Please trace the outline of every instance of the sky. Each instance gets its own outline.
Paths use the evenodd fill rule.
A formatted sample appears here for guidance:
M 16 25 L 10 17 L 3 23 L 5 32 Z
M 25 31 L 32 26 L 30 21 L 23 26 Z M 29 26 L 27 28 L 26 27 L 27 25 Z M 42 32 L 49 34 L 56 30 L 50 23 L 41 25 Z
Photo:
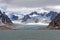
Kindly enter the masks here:
M 48 5 L 51 6 L 55 6 L 60 5 L 60 0 L 0 0 L 0 4 L 6 4 L 12 7 L 37 7 L 48 6 Z
M 33 9 L 35 10 L 37 7 L 37 11 L 38 10 L 42 8 L 47 8 L 51 10 L 54 9 L 52 10 L 57 9 L 60 11 L 60 0 L 0 0 L 0 7 L 5 10 L 5 8 L 6 10 L 8 6 L 8 10 L 18 10 L 25 11 L 26 7 L 27 8 L 29 9 L 27 10 L 29 12 L 28 10 L 34 10 Z

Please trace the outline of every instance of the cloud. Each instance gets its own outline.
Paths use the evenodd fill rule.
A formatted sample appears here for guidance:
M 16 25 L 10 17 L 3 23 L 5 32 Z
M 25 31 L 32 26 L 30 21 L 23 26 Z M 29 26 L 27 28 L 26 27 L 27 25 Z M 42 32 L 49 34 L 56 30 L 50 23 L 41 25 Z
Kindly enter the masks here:
M 28 8 L 32 7 L 30 8 L 34 8 L 43 7 L 44 9 L 53 10 L 57 9 L 58 10 L 59 8 L 59 12 L 60 10 L 60 0 L 0 0 L 0 7 L 2 5 L 6 5 L 8 7 L 7 10 L 22 10 L 19 8 L 23 7 L 24 9 L 24 7 Z M 3 8 L 4 8 L 4 7 L 3 6 Z M 5 6 L 5 8 L 6 8 L 6 7 Z M 59 6 L 59 7 L 58 7 L 58 6 Z
M 46 6 L 45 9 L 55 11 L 60 12 L 60 5 L 56 5 L 58 6 Z
M 11 2 L 11 0 L 0 0 L 1 3 L 7 3 Z
M 38 7 L 50 5 L 60 5 L 60 0 L 1 0 L 1 3 L 5 3 L 11 6 L 18 7 Z

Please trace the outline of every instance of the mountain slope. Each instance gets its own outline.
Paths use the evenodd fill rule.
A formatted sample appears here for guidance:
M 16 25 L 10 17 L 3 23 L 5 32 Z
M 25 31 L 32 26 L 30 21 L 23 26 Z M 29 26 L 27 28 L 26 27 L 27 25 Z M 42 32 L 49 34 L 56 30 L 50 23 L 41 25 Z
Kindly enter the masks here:
M 47 28 L 50 29 L 60 29 L 60 13 L 52 20 Z
M 36 12 L 32 12 L 29 14 L 24 15 L 24 17 L 22 19 L 23 22 L 35 22 L 37 20 L 38 21 L 39 19 L 39 22 L 45 22 L 45 23 L 49 22 L 55 18 L 55 16 L 59 13 L 52 11 L 48 12 L 50 13 L 43 12 L 45 13 L 38 13 L 35 11 Z
M 10 19 L 5 13 L 6 12 L 2 13 L 0 10 L 0 29 L 3 29 L 1 30 L 6 29 L 13 29 L 14 25 Z

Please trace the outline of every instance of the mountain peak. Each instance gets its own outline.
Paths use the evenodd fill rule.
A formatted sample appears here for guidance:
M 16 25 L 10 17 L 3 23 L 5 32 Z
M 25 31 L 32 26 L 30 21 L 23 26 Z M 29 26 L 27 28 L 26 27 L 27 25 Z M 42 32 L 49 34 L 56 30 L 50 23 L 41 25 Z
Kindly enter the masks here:
M 5 13 L 4 11 L 3 14 L 0 10 L 0 29 L 3 28 L 7 29 L 8 28 L 13 29 L 14 26 L 12 25 L 14 25 L 10 19 Z
M 47 28 L 50 29 L 60 29 L 60 13 L 58 14 L 57 15 L 53 20 L 52 20 Z
M 36 14 L 37 15 L 39 14 L 35 11 L 33 12 L 31 12 L 30 15 Z

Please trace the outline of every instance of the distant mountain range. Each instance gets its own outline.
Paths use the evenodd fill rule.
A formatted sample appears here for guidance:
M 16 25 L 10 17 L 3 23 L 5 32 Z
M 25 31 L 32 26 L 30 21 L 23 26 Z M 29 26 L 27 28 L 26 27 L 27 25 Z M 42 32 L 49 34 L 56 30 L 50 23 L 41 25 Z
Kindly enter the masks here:
M 28 14 L 24 15 L 23 14 L 19 14 L 19 16 L 15 14 L 11 14 L 11 15 L 10 19 L 15 20 L 22 20 L 22 22 L 31 22 L 32 21 L 33 23 L 34 19 L 36 21 L 37 20 L 41 21 L 42 20 L 44 22 L 53 20 L 58 13 L 59 12 L 51 11 L 47 13 L 48 12 L 40 13 L 39 13 L 35 11 Z
M 19 11 L 15 11 L 17 10 L 11 11 L 13 10 L 9 11 L 7 9 L 3 7 L 2 9 L 7 10 L 6 12 L 7 16 L 11 19 L 10 20 L 14 21 L 14 20 L 18 21 L 16 20 L 22 20 L 22 22 L 34 22 L 35 19 L 35 21 L 38 20 L 41 22 L 44 22 L 48 21 L 49 22 L 55 18 L 55 16 L 59 13 L 54 10 L 52 11 L 47 8 L 40 8 L 36 9 L 38 8 L 34 9 L 36 8 L 31 8 L 31 11 L 30 8 L 28 10 L 27 8 L 25 9 L 20 8 L 23 10 Z M 3 10 L 2 11 L 3 13 Z
M 34 21 L 38 20 L 36 21 L 40 20 L 41 21 L 42 19 L 43 23 L 45 21 L 53 20 L 58 13 L 53 11 L 48 12 L 50 13 L 43 12 L 45 13 L 37 13 L 36 11 L 34 12 L 29 13 L 31 14 L 23 15 L 25 16 L 21 19 L 24 21 L 27 21 L 29 18 L 31 20 L 32 19 L 33 21 L 36 20 Z M 44 19 L 45 19 L 45 20 L 44 21 Z
M 20 23 L 37 23 L 41 22 L 42 23 L 49 23 L 54 19 L 56 19 L 54 18 L 58 15 L 56 14 L 60 14 L 58 12 L 54 11 L 45 12 L 41 13 L 40 11 L 40 13 L 36 11 L 31 12 L 26 14 L 25 15 L 20 13 L 21 12 L 11 12 L 11 11 L 5 14 L 5 12 L 2 13 L 0 10 L 0 25 L 2 28 L 3 30 L 5 25 L 5 28 L 12 29 L 16 29 L 14 25 L 13 27 L 13 22 L 11 21 L 18 21 Z M 1 24 L 4 24 L 2 27 Z M 8 15 L 7 16 L 7 14 L 8 14 Z

